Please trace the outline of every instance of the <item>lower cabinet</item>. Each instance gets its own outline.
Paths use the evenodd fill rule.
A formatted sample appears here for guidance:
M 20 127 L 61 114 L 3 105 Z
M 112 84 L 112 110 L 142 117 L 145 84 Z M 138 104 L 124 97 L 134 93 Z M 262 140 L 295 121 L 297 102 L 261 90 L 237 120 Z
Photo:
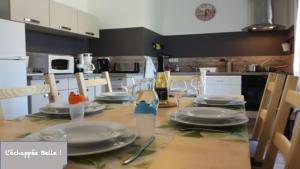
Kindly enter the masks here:
M 58 91 L 59 99 L 60 102 L 68 102 L 68 97 L 70 92 L 74 92 L 78 94 L 79 92 L 77 85 L 77 82 L 75 78 L 68 78 L 66 79 L 57 79 L 56 82 Z M 29 99 L 29 113 L 31 114 L 38 113 L 40 108 L 45 106 L 50 103 L 49 102 L 48 98 L 48 94 L 44 94 L 46 95 L 38 95 L 30 96 Z M 88 99 L 89 100 L 94 100 L 96 96 L 97 96 L 101 95 L 102 91 L 103 91 L 101 86 L 97 87 L 91 87 L 87 89 Z M 44 80 L 30 80 L 28 85 L 40 85 L 44 84 Z M 90 80 L 94 79 L 94 77 L 89 77 Z
M 206 79 L 206 85 L 205 94 L 214 95 L 241 95 L 242 91 L 242 77 L 240 76 L 207 76 Z

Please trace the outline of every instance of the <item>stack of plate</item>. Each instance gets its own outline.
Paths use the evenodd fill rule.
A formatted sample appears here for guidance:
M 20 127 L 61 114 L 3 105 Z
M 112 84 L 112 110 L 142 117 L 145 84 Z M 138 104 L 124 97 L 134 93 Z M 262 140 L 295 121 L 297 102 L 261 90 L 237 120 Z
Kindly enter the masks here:
M 70 105 L 67 103 L 51 103 L 44 107 L 40 108 L 40 112 L 46 114 L 50 115 L 65 116 L 70 114 L 69 111 Z M 105 109 L 106 106 L 102 104 L 100 104 L 96 102 L 86 102 L 85 105 L 85 114 L 90 114 L 98 112 L 104 109 Z
M 133 101 L 135 98 L 127 93 L 128 92 L 107 92 L 109 93 L 104 93 L 100 96 L 96 97 L 96 101 L 105 102 L 124 102 Z
M 118 123 L 108 122 L 103 121 L 99 122 L 85 122 L 74 122 L 61 124 L 47 128 L 35 133 L 30 134 L 23 139 L 25 141 L 68 141 L 68 156 L 78 156 L 95 154 L 107 152 L 119 149 L 124 147 L 134 142 L 136 138 L 136 134 L 132 131 Z
M 246 102 L 245 101 L 241 101 L 239 98 L 231 96 L 207 96 L 203 95 L 205 96 L 200 96 L 193 100 L 194 105 L 197 106 L 202 106 L 225 107 L 231 107 L 236 108 L 234 107 L 239 107 L 243 106 Z
M 193 107 L 189 108 L 185 108 L 181 110 L 180 111 L 180 112 L 171 113 L 169 118 L 173 121 L 184 124 L 191 125 L 203 126 L 212 127 L 219 127 L 232 126 L 244 124 L 248 122 L 248 118 L 246 117 L 244 113 L 234 110 L 222 108 L 210 107 Z

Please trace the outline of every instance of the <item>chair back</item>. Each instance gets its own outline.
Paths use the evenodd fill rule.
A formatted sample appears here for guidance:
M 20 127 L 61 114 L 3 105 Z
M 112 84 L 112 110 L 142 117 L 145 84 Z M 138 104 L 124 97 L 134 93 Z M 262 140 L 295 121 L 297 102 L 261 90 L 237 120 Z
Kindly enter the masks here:
M 44 74 L 45 84 L 48 84 L 50 88 L 49 97 L 48 95 L 49 103 L 58 102 L 59 102 L 59 98 L 58 91 L 55 78 L 54 74 L 46 74 L 45 76 Z
M 112 92 L 112 88 L 110 80 L 109 73 L 107 72 L 103 72 L 100 79 L 90 80 L 85 80 L 83 74 L 84 73 L 76 73 L 75 75 L 77 82 L 79 90 L 79 93 L 87 98 L 88 94 L 87 93 L 87 89 L 88 87 L 105 86 L 105 91 L 108 92 Z
M 271 139 L 263 166 L 264 169 L 273 169 L 278 151 L 282 154 L 285 161 L 285 169 L 300 169 L 300 162 L 299 158 L 300 154 L 300 125 L 296 126 L 291 141 L 284 135 L 284 131 L 287 123 L 289 119 L 291 110 L 293 108 L 300 108 L 300 93 L 296 91 L 298 80 L 298 78 L 293 76 L 288 76 L 284 89 L 275 121 L 274 125 L 274 129 L 272 133 Z
M 4 119 L 4 113 L 1 107 L 1 100 L 9 99 L 14 98 L 28 96 L 36 95 L 41 94 L 45 94 L 50 92 L 50 88 L 49 85 L 45 84 L 46 85 L 37 85 L 22 87 L 10 88 L 6 88 L 0 89 L 0 119 Z
M 286 77 L 286 75 L 273 73 L 270 73 L 267 80 L 263 95 L 257 116 L 256 122 L 254 128 L 252 139 L 257 140 L 258 142 L 255 153 L 254 157 L 254 161 L 257 162 L 262 162 L 266 151 L 267 143 L 270 138 L 272 128 L 275 117 L 280 100 L 284 85 Z

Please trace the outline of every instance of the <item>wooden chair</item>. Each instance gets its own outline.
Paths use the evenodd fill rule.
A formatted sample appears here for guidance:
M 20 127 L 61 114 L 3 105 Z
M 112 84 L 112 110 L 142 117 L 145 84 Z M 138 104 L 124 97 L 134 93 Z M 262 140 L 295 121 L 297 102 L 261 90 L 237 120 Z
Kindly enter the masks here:
M 2 100 L 14 98 L 26 96 L 28 96 L 40 94 L 45 94 L 50 92 L 50 88 L 49 85 L 45 84 L 46 85 L 42 85 L 28 86 L 24 87 L 10 88 L 0 89 L 0 101 Z M 0 119 L 4 119 L 4 113 L 0 104 Z
M 45 74 L 44 76 L 45 84 L 48 84 L 50 88 L 50 91 L 48 95 L 49 103 L 58 102 L 59 102 L 59 98 L 58 91 L 55 78 L 54 74 Z
M 292 76 L 288 76 L 279 107 L 277 115 L 275 120 L 273 133 L 272 134 L 271 141 L 267 151 L 265 160 L 263 164 L 263 169 L 273 169 L 277 154 L 279 152 L 282 154 L 285 161 L 285 169 L 300 169 L 300 159 L 299 161 L 300 153 L 300 125 L 296 126 L 291 141 L 287 139 L 284 135 L 284 131 L 288 120 L 289 120 L 290 110 L 293 108 L 300 108 L 300 93 L 296 91 L 297 83 L 299 78 Z
M 273 124 L 283 89 L 286 77 L 285 75 L 281 74 L 270 73 L 267 80 L 262 99 L 257 116 L 253 133 L 252 137 L 250 140 L 250 145 L 251 159 L 252 165 L 261 165 L 265 154 L 268 141 L 269 141 Z
M 87 98 L 87 87 L 92 87 L 104 85 L 105 87 L 105 91 L 108 92 L 112 92 L 112 88 L 110 80 L 109 73 L 107 72 L 103 72 L 100 79 L 90 80 L 85 80 L 83 74 L 84 73 L 76 73 L 75 75 L 77 82 L 79 90 L 79 93 Z

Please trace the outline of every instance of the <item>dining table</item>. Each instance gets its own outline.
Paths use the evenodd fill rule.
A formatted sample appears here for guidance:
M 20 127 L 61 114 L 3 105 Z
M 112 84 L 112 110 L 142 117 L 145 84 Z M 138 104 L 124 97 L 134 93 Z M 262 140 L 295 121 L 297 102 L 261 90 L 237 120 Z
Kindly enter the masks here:
M 229 127 L 212 129 L 213 130 L 187 128 L 183 125 L 174 124 L 170 119 L 170 113 L 178 111 L 176 107 L 170 107 L 168 108 L 160 108 L 157 110 L 155 131 L 154 132 L 155 140 L 141 155 L 138 159 L 127 165 L 123 165 L 122 162 L 135 153 L 143 143 L 143 139 L 138 137 L 132 144 L 124 148 L 105 153 L 96 154 L 84 156 L 68 157 L 67 169 L 251 169 L 247 124 Z M 11 141 L 20 140 L 30 134 L 45 128 L 59 124 L 72 122 L 69 118 L 55 118 L 38 114 L 30 115 L 10 120 L 0 120 L 0 141 Z M 125 104 L 119 103 L 117 104 L 107 104 L 106 109 L 98 113 L 87 116 L 82 120 L 95 122 L 102 121 L 109 121 L 119 123 L 133 130 L 136 130 L 136 121 L 134 111 L 136 103 L 129 103 Z M 180 107 L 188 107 L 192 105 L 192 98 L 188 97 L 183 97 L 180 102 Z M 147 92 L 141 94 L 140 100 L 149 100 Z M 239 111 L 246 112 L 243 106 Z M 243 95 L 239 97 L 243 100 Z

